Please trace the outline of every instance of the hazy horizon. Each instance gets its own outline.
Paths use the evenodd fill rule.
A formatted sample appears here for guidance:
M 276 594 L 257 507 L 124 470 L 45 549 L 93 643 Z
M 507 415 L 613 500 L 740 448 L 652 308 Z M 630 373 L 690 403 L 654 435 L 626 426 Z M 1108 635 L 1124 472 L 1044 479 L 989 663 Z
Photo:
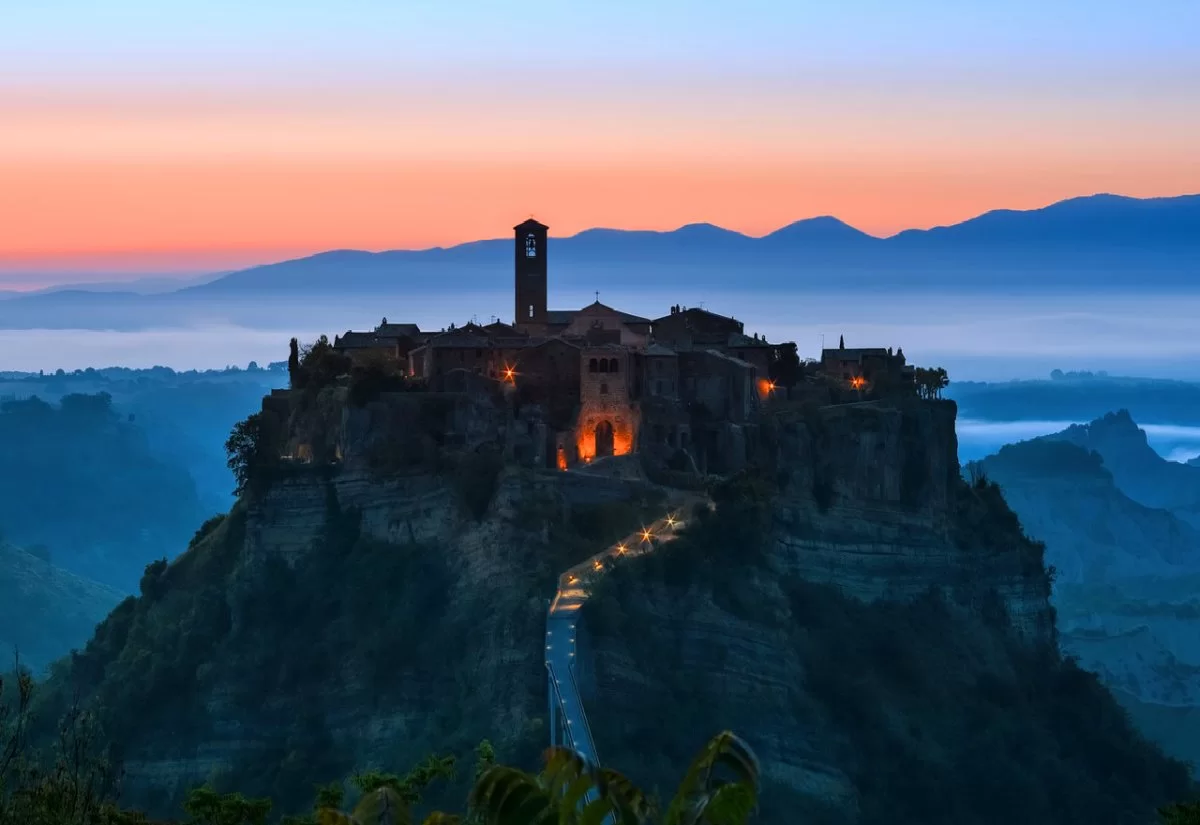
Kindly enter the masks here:
M 105 268 L 64 269 L 56 258 L 43 259 L 41 268 L 6 264 L 0 249 L 0 293 L 26 293 L 68 288 L 114 291 L 128 286 L 130 290 L 144 294 L 167 291 L 176 283 L 181 287 L 216 279 L 235 271 L 295 260 L 330 252 L 359 251 L 373 253 L 401 251 L 421 252 L 488 241 L 511 241 L 505 232 L 494 232 L 486 236 L 462 239 L 442 245 L 359 248 L 344 247 L 306 250 L 273 250 L 243 251 L 232 257 L 219 257 L 206 264 L 206 254 L 188 257 L 189 253 L 158 253 L 142 256 L 142 267 L 122 271 Z M 944 224 L 901 226 L 888 233 L 873 233 L 834 214 L 825 213 L 796 218 L 758 232 L 745 232 L 713 221 L 701 220 L 662 227 L 618 225 L 590 226 L 570 232 L 555 232 L 552 226 L 549 237 L 553 240 L 571 239 L 587 232 L 601 231 L 635 232 L 648 231 L 670 232 L 698 225 L 715 227 L 759 240 L 800 222 L 831 218 L 873 238 L 887 239 L 911 230 L 939 229 L 965 222 L 993 212 L 1014 211 L 1034 211 L 1067 201 L 1099 196 L 1136 197 L 1121 192 L 1087 192 L 1048 202 L 1016 209 L 1003 205 L 995 205 Z M 1144 195 L 1142 199 L 1189 197 L 1200 193 L 1183 191 Z
M 935 295 L 906 293 L 792 292 L 612 290 L 599 293 L 602 303 L 651 318 L 665 314 L 672 303 L 705 307 L 743 320 L 747 334 L 759 333 L 772 342 L 795 340 L 802 357 L 818 357 L 821 346 L 834 346 L 843 334 L 848 346 L 891 346 L 903 348 L 911 363 L 946 366 L 954 381 L 1046 378 L 1052 369 L 1097 371 L 1149 377 L 1200 380 L 1200 340 L 1194 333 L 1196 317 L 1200 316 L 1200 292 L 1191 295 L 1121 294 L 1078 295 L 1066 293 L 1031 299 L 1013 295 Z M 0 330 L 0 370 L 48 371 L 113 365 L 211 368 L 286 360 L 288 339 L 294 335 L 303 341 L 376 327 L 383 317 L 433 330 L 475 319 L 483 323 L 511 317 L 511 293 L 505 283 L 493 291 L 413 297 L 379 296 L 318 303 L 275 301 L 266 310 L 255 305 L 196 304 L 196 317 L 189 324 L 130 331 L 71 329 Z M 584 306 L 595 299 L 595 292 L 559 289 L 551 291 L 551 308 Z
M 872 234 L 951 224 L 995 208 L 1028 209 L 1091 192 L 1119 192 L 1138 197 L 1200 191 L 1200 108 L 1181 105 L 1199 92 L 1200 54 L 1193 46 L 1200 5 L 1174 0 L 1135 9 L 1123 3 L 1009 2 L 1001 12 L 931 0 L 896 4 L 865 0 L 834 4 L 614 2 L 595 8 L 533 0 L 518 13 L 484 2 L 379 4 L 255 3 L 153 4 L 147 0 L 67 1 L 8 8 L 0 42 L 0 181 L 0 267 L 11 272 L 222 270 L 324 250 L 421 248 L 491 237 L 531 212 L 565 235 L 596 225 L 664 229 L 702 220 L 756 235 L 805 216 L 833 215 Z

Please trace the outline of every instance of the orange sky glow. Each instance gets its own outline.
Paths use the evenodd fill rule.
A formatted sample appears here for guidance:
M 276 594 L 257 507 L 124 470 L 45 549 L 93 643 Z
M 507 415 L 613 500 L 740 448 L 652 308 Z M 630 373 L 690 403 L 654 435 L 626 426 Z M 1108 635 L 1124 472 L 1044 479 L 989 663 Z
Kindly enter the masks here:
M 994 208 L 1036 208 L 1064 198 L 1103 192 L 1145 197 L 1200 192 L 1200 106 L 1180 105 L 1195 89 L 1195 67 L 1145 60 L 1102 77 L 1083 60 L 1005 65 L 1003 71 L 937 61 L 899 73 L 846 58 L 840 62 L 750 67 L 577 66 L 537 73 L 496 60 L 453 73 L 429 71 L 435 65 L 374 67 L 313 62 L 237 68 L 215 51 L 197 66 L 155 73 L 171 56 L 127 47 L 132 67 L 113 67 L 111 54 L 87 55 L 74 75 L 54 76 L 53 39 L 46 35 L 42 71 L 18 78 L 0 63 L 0 272 L 201 272 L 234 268 L 334 248 L 420 248 L 506 235 L 510 226 L 532 213 L 562 236 L 593 227 L 667 229 L 702 220 L 757 236 L 801 218 L 832 214 L 873 235 L 957 222 Z

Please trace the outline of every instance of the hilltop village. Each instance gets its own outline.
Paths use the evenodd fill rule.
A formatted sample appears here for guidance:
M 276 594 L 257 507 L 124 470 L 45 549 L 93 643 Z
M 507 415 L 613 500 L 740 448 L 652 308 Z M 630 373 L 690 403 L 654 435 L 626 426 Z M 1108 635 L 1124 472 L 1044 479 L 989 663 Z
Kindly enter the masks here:
M 645 318 L 596 302 L 579 309 L 549 310 L 548 227 L 532 218 L 514 227 L 514 322 L 469 323 L 436 331 L 421 330 L 416 324 L 384 321 L 370 332 L 348 331 L 334 338 L 332 348 L 360 366 L 385 364 L 434 390 L 460 390 L 483 383 L 505 385 L 523 401 L 540 405 L 548 414 L 546 451 L 537 450 L 548 465 L 563 469 L 602 458 L 648 450 L 685 451 L 702 471 L 726 469 L 710 465 L 730 463 L 719 458 L 738 455 L 746 427 L 752 427 L 761 406 L 775 399 L 827 393 L 831 402 L 862 400 L 901 388 L 915 388 L 915 372 L 900 349 L 838 347 L 823 350 L 819 361 L 800 361 L 795 342 L 771 343 L 758 333 L 748 334 L 742 321 L 702 308 L 674 305 L 661 318 Z

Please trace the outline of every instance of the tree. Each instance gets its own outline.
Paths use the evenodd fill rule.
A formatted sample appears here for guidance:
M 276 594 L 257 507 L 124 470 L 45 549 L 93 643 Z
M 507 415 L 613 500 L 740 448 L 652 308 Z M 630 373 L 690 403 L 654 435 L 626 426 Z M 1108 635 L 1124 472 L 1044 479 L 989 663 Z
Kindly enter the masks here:
M 272 806 L 271 799 L 249 799 L 237 793 L 219 795 L 207 785 L 191 790 L 183 806 L 185 811 L 192 819 L 191 825 L 265 825 Z
M 1160 809 L 1159 814 L 1162 825 L 1200 825 L 1200 802 L 1188 802 L 1186 803 L 1179 803 Z
M 46 760 L 39 760 L 32 747 L 30 710 L 35 690 L 33 679 L 17 658 L 14 669 L 16 685 L 6 693 L 4 680 L 0 678 L 0 825 L 147 825 L 147 819 L 140 813 L 120 811 L 115 804 L 119 793 L 119 772 L 113 770 L 111 759 L 99 749 L 95 717 L 82 709 L 76 695 L 60 721 L 57 739 Z
M 790 387 L 796 384 L 800 379 L 802 370 L 796 344 L 792 341 L 784 344 L 777 345 L 775 349 L 775 357 L 769 365 L 769 379 L 778 386 L 785 387 Z
M 227 464 L 234 474 L 236 483 L 234 494 L 239 496 L 248 491 L 258 492 L 269 480 L 271 473 L 279 464 L 279 427 L 275 416 L 264 410 L 250 416 L 235 426 L 226 442 Z
M 287 366 L 291 388 L 298 388 L 297 382 L 300 366 L 300 359 L 298 339 L 294 337 L 290 339 L 290 351 Z
M 363 795 L 350 814 L 339 810 L 342 801 L 340 788 L 325 788 L 318 794 L 317 809 L 317 824 L 322 825 L 412 825 L 412 806 L 420 802 L 422 794 L 431 783 L 440 779 L 452 779 L 455 773 L 455 758 L 434 756 L 427 758 L 405 776 L 372 771 L 356 774 L 350 781 Z M 424 820 L 429 825 L 454 825 L 459 821 L 459 817 L 436 812 Z
M 916 368 L 915 373 L 915 381 L 919 396 L 924 399 L 931 400 L 940 398 L 942 390 L 949 384 L 948 374 L 944 368 Z

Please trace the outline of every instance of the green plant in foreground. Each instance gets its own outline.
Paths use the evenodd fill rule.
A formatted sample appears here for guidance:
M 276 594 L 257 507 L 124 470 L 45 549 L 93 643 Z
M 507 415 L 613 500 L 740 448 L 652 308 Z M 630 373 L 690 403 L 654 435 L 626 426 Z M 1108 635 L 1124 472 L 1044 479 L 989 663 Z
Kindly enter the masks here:
M 1188 802 L 1186 803 L 1178 803 L 1159 810 L 1161 825 L 1200 825 L 1200 802 Z
M 591 768 L 574 750 L 553 747 L 546 752 L 543 770 L 533 773 L 493 763 L 491 746 L 485 742 L 477 749 L 477 778 L 469 796 L 466 817 L 434 811 L 424 819 L 424 825 L 644 825 L 743 825 L 755 808 L 759 784 L 758 761 L 749 747 L 732 733 L 724 732 L 713 738 L 695 758 L 666 810 L 660 812 L 651 800 L 627 778 L 615 770 Z M 340 811 L 337 799 L 333 805 L 317 808 L 317 825 L 413 825 L 412 805 L 419 799 L 419 790 L 406 783 L 413 776 L 424 782 L 443 776 L 449 761 L 432 758 L 403 780 L 374 773 L 359 776 L 355 781 L 365 793 L 351 813 Z
M 659 811 L 656 805 L 625 776 L 610 769 L 592 769 L 575 752 L 557 747 L 547 751 L 543 771 L 534 774 L 498 765 L 483 773 L 469 797 L 469 818 L 486 825 L 582 825 L 660 823 L 667 825 L 740 825 L 748 821 L 756 803 L 759 786 L 758 762 L 751 749 L 732 732 L 722 732 L 708 742 L 692 762 L 684 778 L 665 811 Z

